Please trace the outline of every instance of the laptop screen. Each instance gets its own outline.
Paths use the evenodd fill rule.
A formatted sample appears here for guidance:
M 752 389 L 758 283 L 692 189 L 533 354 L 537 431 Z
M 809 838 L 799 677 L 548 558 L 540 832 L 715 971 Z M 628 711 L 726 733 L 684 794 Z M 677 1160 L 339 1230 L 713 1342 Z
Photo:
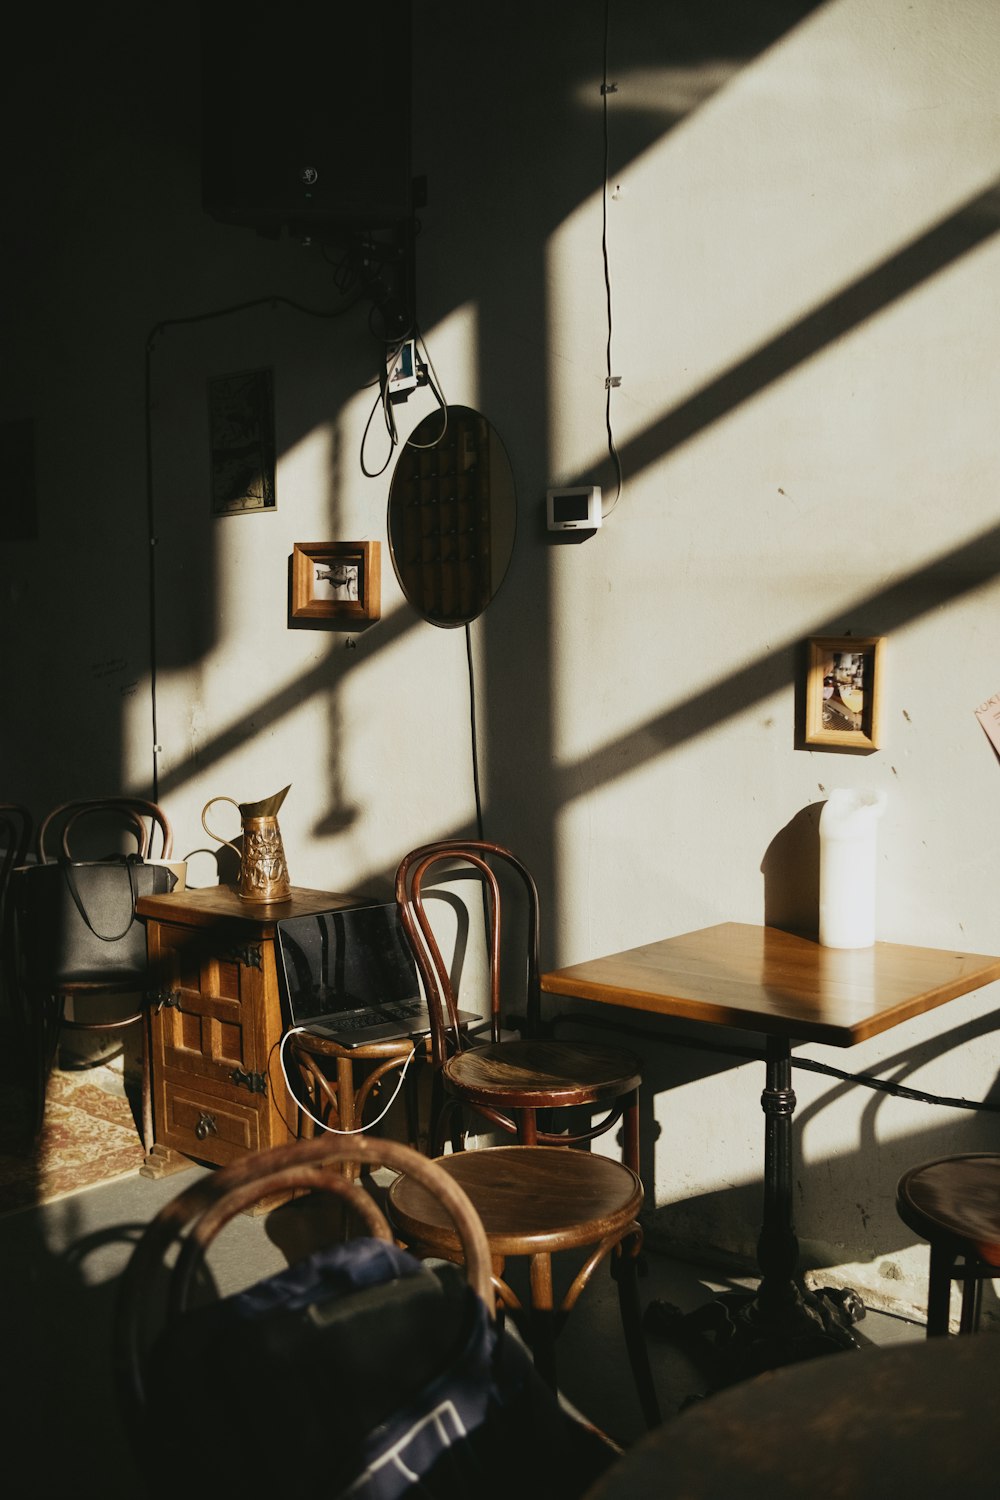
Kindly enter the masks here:
M 279 920 L 276 925 L 279 965 L 293 1025 L 300 1025 L 340 1012 L 421 998 L 415 964 L 394 902 L 384 905 L 350 908 Z

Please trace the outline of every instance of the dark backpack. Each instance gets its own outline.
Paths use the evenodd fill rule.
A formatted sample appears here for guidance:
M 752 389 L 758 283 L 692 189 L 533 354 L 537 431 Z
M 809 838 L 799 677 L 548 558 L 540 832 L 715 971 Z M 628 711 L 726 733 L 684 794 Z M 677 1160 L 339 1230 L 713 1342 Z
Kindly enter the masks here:
M 462 1269 L 445 1263 L 430 1268 L 391 1243 L 360 1238 L 320 1252 L 238 1294 L 186 1312 L 167 1325 L 151 1352 L 147 1372 L 150 1417 L 173 1428 L 173 1440 L 163 1444 L 157 1492 L 182 1500 L 252 1488 L 255 1493 L 310 1493 L 361 1500 L 416 1500 L 577 1500 L 617 1456 L 605 1437 L 565 1410 L 537 1374 L 527 1350 L 515 1335 L 492 1324 L 482 1300 L 466 1285 Z

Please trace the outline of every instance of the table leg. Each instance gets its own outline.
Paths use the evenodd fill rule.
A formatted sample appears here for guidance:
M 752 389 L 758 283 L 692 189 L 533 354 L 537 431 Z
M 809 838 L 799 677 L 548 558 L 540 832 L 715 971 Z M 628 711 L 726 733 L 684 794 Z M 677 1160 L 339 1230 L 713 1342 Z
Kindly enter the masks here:
M 792 1085 L 789 1039 L 776 1036 L 767 1040 L 765 1088 L 760 1099 L 765 1118 L 764 1185 L 762 1223 L 757 1249 L 760 1282 L 754 1292 L 723 1294 L 687 1316 L 665 1303 L 651 1303 L 646 1316 L 647 1330 L 685 1344 L 696 1357 L 698 1342 L 713 1390 L 759 1372 L 832 1351 L 859 1347 L 850 1325 L 864 1317 L 864 1304 L 852 1289 L 807 1291 L 796 1275 L 798 1248 L 792 1213 L 793 1149 L 792 1123 L 796 1100 Z
M 787 1038 L 773 1037 L 767 1041 L 766 1084 L 760 1102 L 765 1115 L 765 1176 L 762 1226 L 758 1244 L 758 1263 L 762 1277 L 756 1293 L 747 1306 L 746 1317 L 770 1335 L 790 1342 L 790 1358 L 795 1359 L 798 1341 L 829 1340 L 829 1347 L 846 1348 L 858 1347 L 850 1325 L 864 1317 L 864 1305 L 852 1289 L 807 1291 L 797 1278 L 798 1244 L 794 1229 L 792 1203 L 793 1155 L 792 1121 L 796 1100 L 791 1084 L 790 1045 Z M 805 1347 L 804 1354 L 824 1352 L 823 1347 Z

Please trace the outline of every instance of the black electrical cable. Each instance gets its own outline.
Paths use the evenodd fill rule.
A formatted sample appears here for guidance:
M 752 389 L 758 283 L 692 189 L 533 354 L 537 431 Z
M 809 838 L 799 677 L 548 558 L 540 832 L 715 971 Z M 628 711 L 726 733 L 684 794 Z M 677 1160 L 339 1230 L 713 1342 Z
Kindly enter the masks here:
M 603 106 L 604 167 L 602 201 L 602 251 L 607 313 L 606 368 L 606 391 L 605 418 L 609 453 L 615 465 L 617 480 L 616 498 L 603 514 L 610 515 L 620 499 L 623 486 L 623 476 L 621 462 L 614 437 L 612 417 L 612 394 L 615 382 L 612 357 L 613 324 L 612 292 L 608 243 L 608 192 L 610 157 L 610 140 L 608 106 L 609 94 L 616 91 L 617 84 L 609 84 L 608 73 L 610 0 L 606 0 L 605 9 L 602 98 Z
M 156 613 L 156 576 L 155 553 L 157 544 L 153 482 L 152 426 L 152 356 L 158 336 L 168 328 L 200 323 L 246 311 L 261 306 L 285 306 L 309 316 L 324 319 L 338 318 L 348 312 L 362 300 L 360 295 L 334 309 L 316 309 L 305 306 L 286 297 L 272 294 L 203 313 L 159 321 L 153 326 L 146 339 L 144 367 L 146 502 L 149 555 L 149 610 L 150 696 L 152 759 L 151 801 L 159 802 L 159 779 L 158 696 Z
M 470 707 L 471 750 L 476 813 L 477 834 L 480 841 L 484 839 L 479 764 L 476 707 L 475 679 L 470 625 L 466 622 L 465 629 L 469 685 Z
M 155 557 L 156 539 L 152 473 L 152 436 L 151 369 L 152 335 L 146 344 L 144 377 L 146 473 L 149 614 L 148 627 L 150 674 L 150 699 L 152 760 L 151 801 L 159 803 L 158 757 L 159 753 L 157 690 L 156 575 Z
M 389 372 L 395 363 L 404 345 L 411 339 L 409 335 L 400 340 L 386 342 L 381 368 L 376 378 L 380 393 L 369 414 L 362 437 L 359 461 L 363 473 L 370 478 L 378 477 L 386 471 L 400 440 L 389 389 Z M 415 359 L 419 362 L 417 347 L 423 352 L 422 368 L 426 375 L 426 384 L 435 398 L 442 415 L 441 429 L 428 444 L 415 442 L 411 436 L 407 441 L 409 446 L 419 449 L 436 447 L 444 438 L 448 424 L 447 405 L 436 379 L 436 373 L 418 325 L 413 324 L 412 335 L 415 351 Z M 381 468 L 377 470 L 368 470 L 365 459 L 365 448 L 372 421 L 380 404 L 389 440 L 389 451 Z
M 361 441 L 359 461 L 362 472 L 367 478 L 376 478 L 385 473 L 389 466 L 398 441 L 395 424 L 390 407 L 385 398 L 384 380 L 379 379 L 380 390 L 367 418 Z M 389 438 L 389 448 L 384 462 L 379 469 L 371 470 L 367 467 L 365 457 L 365 447 L 372 422 L 376 412 L 381 407 Z

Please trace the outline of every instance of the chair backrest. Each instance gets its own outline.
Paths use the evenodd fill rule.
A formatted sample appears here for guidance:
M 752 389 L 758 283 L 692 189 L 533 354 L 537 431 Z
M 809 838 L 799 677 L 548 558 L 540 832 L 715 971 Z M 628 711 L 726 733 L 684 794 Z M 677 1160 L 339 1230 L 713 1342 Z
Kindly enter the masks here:
M 464 1190 L 428 1158 L 398 1142 L 361 1137 L 336 1139 L 326 1136 L 243 1156 L 207 1175 L 163 1206 L 139 1237 L 119 1283 L 113 1335 L 113 1357 L 119 1406 L 144 1475 L 155 1484 L 157 1456 L 163 1461 L 161 1400 L 164 1386 L 179 1378 L 184 1389 L 196 1390 L 215 1373 L 211 1431 L 216 1434 L 215 1467 L 231 1464 L 242 1435 L 226 1428 L 227 1416 L 244 1427 L 243 1441 L 251 1441 L 255 1423 L 264 1425 L 276 1455 L 289 1438 L 295 1473 L 295 1403 L 308 1429 L 300 1437 L 315 1456 L 308 1462 L 333 1464 L 336 1455 L 325 1450 L 326 1434 L 307 1421 L 341 1383 L 369 1381 L 375 1403 L 406 1379 L 406 1369 L 363 1370 L 373 1357 L 364 1347 L 366 1329 L 400 1346 L 394 1365 L 427 1363 L 428 1351 L 410 1350 L 406 1343 L 415 1320 L 412 1302 L 405 1302 L 399 1277 L 414 1277 L 416 1267 L 400 1249 L 373 1191 L 340 1169 L 353 1162 L 371 1171 L 382 1166 L 413 1179 L 448 1213 L 461 1240 L 465 1282 L 477 1296 L 480 1313 L 492 1326 L 496 1312 L 489 1245 L 480 1219 Z M 308 1257 L 301 1228 L 291 1235 L 303 1252 L 288 1269 L 220 1303 L 206 1256 L 217 1235 L 230 1221 L 259 1204 L 315 1191 L 336 1196 L 346 1208 L 357 1255 L 348 1254 L 339 1230 L 326 1230 L 335 1243 Z M 413 1284 L 422 1328 L 435 1305 L 456 1307 L 454 1298 L 427 1298 L 426 1288 Z M 197 1452 L 178 1449 L 178 1462 L 189 1470 L 195 1494 L 203 1494 Z M 320 1223 L 301 1201 L 288 1206 L 303 1213 L 303 1224 Z M 445 1285 L 461 1291 L 462 1272 L 456 1267 Z M 217 1378 L 231 1363 L 241 1372 L 230 1381 Z M 453 1336 L 446 1330 L 421 1342 L 432 1344 Z M 343 1415 L 330 1409 L 328 1428 Z M 265 1387 L 270 1388 L 276 1409 L 269 1409 Z M 381 1295 L 389 1298 L 388 1327 Z
M 491 1252 L 480 1218 L 464 1191 L 426 1156 L 396 1141 L 360 1136 L 344 1139 L 325 1136 L 240 1156 L 225 1167 L 207 1175 L 166 1203 L 144 1229 L 128 1262 L 119 1287 L 115 1335 L 116 1377 L 123 1402 L 137 1412 L 145 1401 L 144 1354 L 145 1322 L 149 1307 L 155 1304 L 154 1289 L 166 1286 L 166 1315 L 171 1320 L 187 1312 L 193 1287 L 213 1240 L 232 1219 L 266 1200 L 304 1191 L 319 1191 L 340 1197 L 369 1237 L 393 1243 L 394 1234 L 377 1200 L 360 1182 L 339 1170 L 345 1164 L 360 1165 L 368 1174 L 382 1166 L 413 1178 L 447 1209 L 461 1242 L 467 1282 L 485 1303 L 491 1317 L 495 1315 Z
M 30 813 L 23 805 L 12 803 L 0 803 L 0 918 L 2 918 L 11 872 L 25 861 L 31 841 L 34 824 Z
M 122 852 L 119 846 L 123 837 L 134 838 L 137 852 L 144 858 L 154 858 L 155 840 L 159 838 L 158 858 L 169 859 L 173 850 L 172 828 L 165 812 L 159 805 L 141 798 L 117 796 L 113 797 L 73 800 L 53 808 L 42 821 L 37 836 L 37 854 L 40 862 L 47 863 L 59 858 L 90 857 L 99 854 Z
M 34 825 L 30 812 L 22 804 L 0 802 L 0 889 L 4 888 L 9 870 L 24 862 L 31 842 Z
M 489 974 L 489 1017 L 492 1040 L 498 1041 L 505 1020 L 511 1020 L 511 1007 L 504 992 L 503 963 L 505 945 L 504 904 L 499 875 L 509 870 L 525 894 L 527 907 L 523 941 L 515 944 L 519 966 L 523 959 L 523 984 L 519 981 L 516 1000 L 524 1006 L 524 1015 L 517 1015 L 517 1023 L 527 1036 L 539 1035 L 541 1021 L 539 977 L 539 899 L 535 881 L 523 862 L 507 847 L 484 840 L 446 840 L 418 847 L 406 855 L 397 867 L 395 891 L 404 927 L 414 953 L 430 1009 L 435 1064 L 449 1053 L 469 1045 L 468 1034 L 457 1025 L 458 994 L 453 976 L 436 936 L 434 922 L 424 899 L 431 885 L 471 871 L 477 876 L 483 891 Z

